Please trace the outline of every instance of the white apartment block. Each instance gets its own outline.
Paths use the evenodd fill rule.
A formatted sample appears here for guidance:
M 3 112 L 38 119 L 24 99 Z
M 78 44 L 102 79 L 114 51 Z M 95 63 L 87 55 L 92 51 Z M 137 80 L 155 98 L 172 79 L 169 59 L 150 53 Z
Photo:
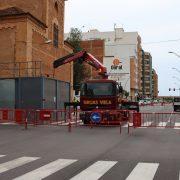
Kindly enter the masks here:
M 95 29 L 85 33 L 83 33 L 83 40 L 104 39 L 105 41 L 105 52 L 104 56 L 103 63 L 107 68 L 109 76 L 109 79 L 112 79 L 117 81 L 120 82 L 124 89 L 129 92 L 132 97 L 136 96 L 138 91 L 138 40 L 139 36 L 137 32 L 126 32 L 121 28 L 115 28 L 115 30 L 113 31 L 105 32 L 101 32 Z

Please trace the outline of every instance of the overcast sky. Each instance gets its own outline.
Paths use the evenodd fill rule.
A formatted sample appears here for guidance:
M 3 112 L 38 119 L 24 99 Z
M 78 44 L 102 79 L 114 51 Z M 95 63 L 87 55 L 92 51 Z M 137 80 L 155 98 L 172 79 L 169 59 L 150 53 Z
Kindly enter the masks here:
M 69 32 L 71 27 L 77 27 L 83 31 L 87 31 L 91 29 L 97 29 L 100 31 L 112 31 L 113 29 L 114 23 L 116 23 L 118 27 L 123 27 L 125 31 L 133 32 L 136 31 L 138 32 L 142 39 L 142 46 L 145 51 L 149 51 L 151 53 L 153 60 L 153 68 L 157 71 L 159 78 L 159 95 L 177 95 L 180 93 L 178 90 L 169 92 L 169 88 L 180 88 L 180 75 L 177 71 L 172 69 L 174 67 L 178 68 L 180 72 L 180 59 L 174 55 L 167 52 L 172 51 L 180 54 L 180 0 L 111 0 L 67 0 L 66 3 L 65 28 L 65 32 Z M 178 40 L 176 41 L 169 41 L 170 40 Z M 167 41 L 169 42 L 160 42 L 162 41 Z M 173 78 L 174 75 L 177 78 Z

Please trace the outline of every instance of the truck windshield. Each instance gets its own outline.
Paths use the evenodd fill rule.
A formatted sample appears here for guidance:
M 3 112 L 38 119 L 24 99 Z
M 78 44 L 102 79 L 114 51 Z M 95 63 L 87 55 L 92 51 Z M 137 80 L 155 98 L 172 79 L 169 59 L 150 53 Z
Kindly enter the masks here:
M 116 91 L 115 85 L 112 83 L 103 83 L 99 82 L 101 83 L 84 83 L 82 86 L 81 91 L 81 95 L 92 96 L 105 96 L 114 95 Z

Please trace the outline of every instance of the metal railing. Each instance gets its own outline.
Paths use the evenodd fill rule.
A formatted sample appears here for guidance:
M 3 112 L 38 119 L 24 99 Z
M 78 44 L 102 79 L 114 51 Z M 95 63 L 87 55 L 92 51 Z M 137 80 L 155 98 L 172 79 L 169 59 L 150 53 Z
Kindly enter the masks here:
M 25 61 L 21 62 L 10 62 L 0 63 L 0 78 L 8 78 L 25 77 L 38 77 L 42 76 L 42 62 L 40 61 Z

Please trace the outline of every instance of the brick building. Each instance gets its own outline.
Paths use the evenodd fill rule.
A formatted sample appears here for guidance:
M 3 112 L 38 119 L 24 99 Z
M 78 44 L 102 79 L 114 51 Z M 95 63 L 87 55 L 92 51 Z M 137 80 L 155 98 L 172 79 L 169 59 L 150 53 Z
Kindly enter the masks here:
M 99 40 L 89 40 L 81 41 L 81 47 L 88 52 L 92 54 L 93 54 L 94 57 L 102 63 L 103 63 L 104 52 L 105 48 L 104 44 L 104 40 L 97 39 Z M 95 79 L 98 78 L 98 71 L 96 69 L 89 65 L 86 66 L 88 72 L 90 72 L 90 77 L 91 79 Z
M 42 77 L 51 78 L 73 84 L 72 83 L 73 79 L 73 71 L 72 73 L 73 68 L 72 64 L 67 64 L 55 70 L 53 68 L 53 61 L 59 58 L 72 52 L 72 48 L 64 42 L 64 12 L 65 4 L 64 0 L 19 0 L 1 0 L 0 5 L 0 37 L 1 41 L 0 52 L 0 61 L 1 67 L 0 78 L 7 78 Z

